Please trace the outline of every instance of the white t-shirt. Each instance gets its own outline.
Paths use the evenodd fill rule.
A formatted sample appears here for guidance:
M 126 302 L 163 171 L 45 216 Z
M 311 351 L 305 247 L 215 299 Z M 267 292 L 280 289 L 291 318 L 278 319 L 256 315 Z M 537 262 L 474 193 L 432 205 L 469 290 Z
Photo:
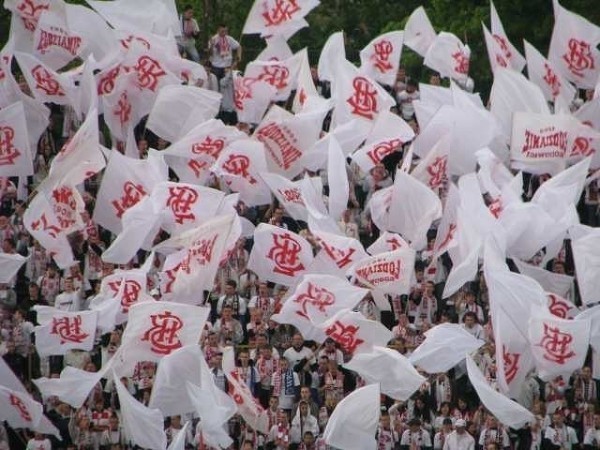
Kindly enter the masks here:
M 551 441 L 553 445 L 559 446 L 565 450 L 571 450 L 573 444 L 578 444 L 578 439 L 576 434 L 573 428 L 564 425 L 559 429 L 551 426 L 546 429 L 544 435 L 545 438 Z
M 303 359 L 309 357 L 313 352 L 307 347 L 303 346 L 300 351 L 296 351 L 293 347 L 288 348 L 283 354 L 283 355 L 289 362 L 292 367 L 298 362 Z
M 50 440 L 47 438 L 40 440 L 31 439 L 29 440 L 27 445 L 26 450 L 51 450 L 52 446 Z
M 443 450 L 474 450 L 475 446 L 475 440 L 470 434 L 466 432 L 458 434 L 455 430 L 446 437 L 444 444 Z
M 223 37 L 216 35 L 209 40 L 209 47 L 211 50 L 210 61 L 215 68 L 226 68 L 231 66 L 233 62 L 233 52 L 238 50 L 240 48 L 240 44 L 232 37 L 228 35 Z

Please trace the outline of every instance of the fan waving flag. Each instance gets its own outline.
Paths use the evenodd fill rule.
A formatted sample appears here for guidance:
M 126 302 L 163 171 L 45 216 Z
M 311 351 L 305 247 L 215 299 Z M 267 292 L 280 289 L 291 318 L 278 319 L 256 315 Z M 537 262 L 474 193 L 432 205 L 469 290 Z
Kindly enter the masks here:
M 402 50 L 403 38 L 404 33 L 401 31 L 393 31 L 379 36 L 372 41 L 360 52 L 361 66 L 361 71 L 376 81 L 388 86 L 394 86 L 400 62 Z
M 306 239 L 286 229 L 262 223 L 255 229 L 254 238 L 254 243 L 247 267 L 258 275 L 259 279 L 270 281 L 287 286 L 294 285 L 297 277 L 305 273 L 313 259 L 312 247 Z
M 64 355 L 67 351 L 75 349 L 90 351 L 93 347 L 95 338 L 97 318 L 97 311 L 68 312 L 56 310 L 53 311 L 50 319 L 47 323 L 43 323 L 35 329 L 36 345 L 37 351 L 40 356 L 57 355 Z

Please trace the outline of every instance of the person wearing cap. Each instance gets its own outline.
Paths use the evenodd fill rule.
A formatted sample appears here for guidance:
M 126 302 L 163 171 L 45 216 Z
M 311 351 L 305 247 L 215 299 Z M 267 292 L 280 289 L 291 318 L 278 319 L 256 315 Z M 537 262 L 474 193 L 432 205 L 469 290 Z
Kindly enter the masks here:
M 433 446 L 434 450 L 442 450 L 446 439 L 450 434 L 453 430 L 453 422 L 451 418 L 447 417 L 443 419 L 441 429 L 435 434 Z
M 424 449 L 431 450 L 432 446 L 431 437 L 428 431 L 421 427 L 421 420 L 414 418 L 408 422 L 408 429 L 403 432 L 400 443 L 400 450 L 420 450 Z
M 463 419 L 458 419 L 455 423 L 455 430 L 447 435 L 443 445 L 442 450 L 475 450 L 475 440 L 466 430 L 466 421 Z
M 485 423 L 485 427 L 481 431 L 478 444 L 482 448 L 486 448 L 490 443 L 496 444 L 497 447 L 507 449 L 510 447 L 510 442 L 509 437 L 504 427 L 499 424 L 497 419 L 494 415 L 489 414 Z

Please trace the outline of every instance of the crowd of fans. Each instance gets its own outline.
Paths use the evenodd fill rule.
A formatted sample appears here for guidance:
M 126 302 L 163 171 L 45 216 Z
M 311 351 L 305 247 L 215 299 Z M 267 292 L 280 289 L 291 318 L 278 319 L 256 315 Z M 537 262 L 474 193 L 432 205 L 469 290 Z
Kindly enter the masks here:
M 0 240 L 3 253 L 17 253 L 30 257 L 12 284 L 0 284 L 0 354 L 44 408 L 47 415 L 60 431 L 63 441 L 24 430 L 14 430 L 0 424 L 0 450 L 19 448 L 38 449 L 120 450 L 134 447 L 123 432 L 118 399 L 113 381 L 98 383 L 82 408 L 75 410 L 56 398 L 42 398 L 30 380 L 40 377 L 57 377 L 65 366 L 96 372 L 119 348 L 123 326 L 98 337 L 93 351 L 70 350 L 66 355 L 40 358 L 36 353 L 33 331 L 36 320 L 33 305 L 48 305 L 71 311 L 85 310 L 98 290 L 102 278 L 119 268 L 101 261 L 100 255 L 115 237 L 91 220 L 100 175 L 85 183 L 85 230 L 69 238 L 79 264 L 62 271 L 55 266 L 49 254 L 28 234 L 22 222 L 28 196 L 46 175 L 51 160 L 77 127 L 70 109 L 52 105 L 52 123 L 39 142 L 36 170 L 25 191 L 17 189 L 18 179 L 0 179 Z M 210 320 L 200 344 L 218 387 L 227 392 L 229 386 L 222 368 L 222 349 L 233 344 L 240 376 L 270 416 L 270 431 L 266 436 L 254 431 L 237 415 L 228 423 L 234 449 L 327 449 L 321 435 L 334 408 L 348 394 L 365 382 L 342 365 L 350 359 L 330 338 L 322 344 L 305 340 L 291 325 L 275 323 L 270 317 L 280 310 L 287 288 L 261 280 L 246 268 L 252 241 L 242 239 L 219 269 L 214 290 L 205 297 L 212 310 Z M 596 408 L 599 387 L 592 373 L 591 355 L 585 367 L 568 379 L 560 378 L 544 383 L 531 373 L 517 400 L 536 415 L 536 421 L 520 431 L 505 428 L 483 408 L 461 364 L 447 373 L 425 374 L 428 381 L 405 403 L 382 396 L 380 422 L 376 437 L 379 449 L 498 450 L 511 447 L 523 450 L 567 450 L 600 447 L 600 410 Z M 424 341 L 424 332 L 439 323 L 454 322 L 485 343 L 476 357 L 480 368 L 493 385 L 496 371 L 494 340 L 488 317 L 488 296 L 483 275 L 447 299 L 440 296 L 451 264 L 447 254 L 431 265 L 436 229 L 429 231 L 427 249 L 419 253 L 415 267 L 416 280 L 408 296 L 389 296 L 390 311 L 381 311 L 369 294 L 356 306 L 366 317 L 380 321 L 394 332 L 389 347 L 407 356 Z M 380 235 L 364 205 L 375 191 L 393 185 L 393 174 L 406 149 L 400 148 L 367 174 L 350 164 L 351 199 L 339 225 L 346 235 L 360 240 L 366 249 Z M 208 44 L 208 88 L 223 92 L 222 119 L 231 125 L 237 122 L 230 106 L 231 72 L 241 57 L 241 46 L 222 25 Z M 276 202 L 261 208 L 238 205 L 238 213 L 255 224 L 263 222 L 301 233 L 319 250 L 305 223 L 292 220 Z M 387 87 L 397 98 L 396 111 L 418 132 L 412 101 L 419 98 L 417 84 L 400 68 L 395 86 Z M 133 377 L 125 381 L 129 391 L 142 403 L 148 404 L 156 370 L 155 363 L 139 363 Z M 183 34 L 178 43 L 183 54 L 194 61 L 201 61 L 195 44 L 200 30 L 190 7 L 180 16 Z M 167 417 L 165 428 L 169 443 L 177 436 L 186 421 L 193 421 L 185 441 L 188 448 L 205 449 L 196 417 Z M 583 223 L 598 226 L 598 185 L 595 181 L 587 186 L 578 208 Z M 545 268 L 557 273 L 575 273 L 568 240 L 559 253 Z M 148 147 L 163 148 L 168 144 L 148 134 L 137 135 L 140 157 L 145 158 Z M 525 200 L 531 197 L 545 177 L 526 176 Z M 149 294 L 160 300 L 159 283 L 155 269 L 148 274 Z M 141 252 L 125 269 L 139 266 L 148 254 Z M 579 306 L 580 302 L 575 284 L 568 299 Z M 327 83 L 320 83 L 313 72 L 321 94 L 328 95 Z M 227 189 L 215 177 L 210 182 L 211 187 Z M 435 73 L 428 82 L 439 85 L 440 79 Z M 320 174 L 327 193 L 327 178 L 323 170 Z M 541 254 L 529 262 L 540 264 Z M 249 127 L 241 123 L 240 130 L 249 131 Z M 444 187 L 438 194 L 445 199 Z

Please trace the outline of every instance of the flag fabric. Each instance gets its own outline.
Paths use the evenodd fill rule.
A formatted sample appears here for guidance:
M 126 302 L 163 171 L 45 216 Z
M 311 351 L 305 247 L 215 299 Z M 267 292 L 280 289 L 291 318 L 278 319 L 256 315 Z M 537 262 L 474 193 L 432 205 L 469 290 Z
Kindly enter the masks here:
M 344 277 L 347 271 L 360 261 L 369 256 L 365 251 L 361 243 L 356 239 L 320 230 L 313 230 L 312 233 L 320 247 L 320 251 L 317 254 L 308 270 L 310 273 L 334 275 L 340 277 Z
M 367 248 L 368 253 L 374 256 L 382 253 L 389 252 L 397 250 L 401 248 L 408 248 L 409 244 L 403 239 L 401 235 L 395 233 L 385 232 L 380 235 L 380 236 L 371 246 Z
M 560 376 L 569 376 L 573 372 L 580 369 L 584 364 L 590 341 L 591 321 L 586 319 L 576 320 L 561 319 L 548 313 L 532 315 L 529 320 L 529 338 L 539 377 L 543 380 L 550 380 Z
M 445 32 L 440 32 L 430 46 L 427 51 L 424 58 L 424 65 L 440 73 L 441 76 L 464 82 L 468 79 L 468 75 L 470 63 L 470 56 L 471 52 L 468 46 L 464 45 L 456 35 Z
M 404 34 L 402 31 L 393 31 L 380 35 L 373 40 L 360 52 L 361 66 L 361 71 L 369 76 L 376 81 L 388 86 L 394 86 L 396 81 L 396 76 L 399 66 L 401 57 Z
M 600 42 L 600 28 L 582 17 L 564 8 L 556 0 L 553 2 L 555 22 L 550 44 L 548 59 L 566 79 L 572 82 L 579 88 L 591 89 L 595 87 L 600 73 L 600 51 L 596 48 Z
M 99 372 L 90 372 L 68 366 L 61 371 L 59 378 L 48 378 L 44 377 L 32 380 L 39 390 L 44 398 L 55 396 L 64 402 L 75 408 L 79 408 L 84 404 L 93 388 L 97 385 L 104 376 L 109 365 L 107 363 Z
M 531 412 L 519 404 L 493 389 L 488 383 L 483 374 L 477 366 L 469 354 L 466 359 L 467 369 L 470 382 L 475 389 L 483 405 L 503 424 L 514 429 L 519 429 L 533 422 L 535 418 Z
M 337 448 L 351 450 L 375 450 L 377 446 L 375 435 L 379 422 L 380 408 L 380 388 L 378 384 L 372 384 L 356 390 L 340 401 L 329 419 L 323 433 L 323 437 L 327 445 Z
M 490 1 L 490 12 L 491 32 L 491 36 L 503 53 L 504 60 L 508 63 L 506 67 L 511 68 L 517 72 L 521 72 L 526 64 L 525 58 L 524 58 L 509 40 L 503 26 L 494 4 L 493 1 Z
M 67 351 L 75 349 L 90 351 L 93 347 L 95 339 L 97 318 L 97 313 L 93 311 L 69 312 L 54 310 L 48 323 L 43 323 L 35 329 L 36 347 L 37 351 L 40 356 L 58 355 L 64 355 Z
M 226 347 L 223 351 L 222 367 L 229 384 L 229 394 L 237 404 L 238 412 L 247 424 L 255 430 L 265 434 L 269 433 L 269 417 L 267 413 L 253 396 L 244 380 L 241 379 L 235 366 L 234 351 L 233 347 Z
M 547 293 L 547 304 L 549 312 L 553 315 L 559 318 L 566 319 L 572 319 L 576 317 L 580 311 L 572 302 L 568 300 L 553 293 Z
M 72 81 L 64 75 L 56 72 L 31 55 L 24 53 L 15 52 L 15 58 L 18 62 L 24 77 L 35 99 L 42 103 L 52 103 L 60 105 L 64 105 L 72 103 L 74 99 L 75 87 Z
M 350 361 L 343 366 L 348 369 L 358 373 L 368 384 L 374 384 L 379 383 L 382 394 L 384 394 L 396 400 L 406 401 L 421 387 L 426 380 L 422 375 L 418 373 L 408 359 L 398 352 L 386 347 L 374 346 L 371 352 L 367 353 L 361 353 L 354 355 Z
M 426 56 L 427 52 L 435 40 L 437 35 L 423 7 L 421 5 L 411 13 L 406 23 L 404 33 L 404 45 L 410 48 L 422 57 Z
M 129 310 L 132 305 L 146 301 L 154 301 L 153 297 L 147 294 L 147 271 L 140 269 L 134 269 L 132 270 L 117 270 L 112 274 L 107 276 L 102 279 L 100 287 L 100 295 L 106 298 L 116 299 L 120 306 L 116 318 L 117 325 L 127 321 Z
M 497 67 L 508 68 L 510 64 L 506 57 L 506 53 L 501 46 L 500 42 L 494 39 L 494 37 L 486 26 L 482 24 L 485 42 L 492 73 L 494 73 Z
M 8 284 L 12 282 L 17 273 L 23 265 L 29 258 L 19 255 L 21 254 L 16 254 L 0 253 L 0 283 L 4 283 Z
M 257 124 L 261 122 L 265 113 L 270 105 L 278 90 L 266 81 L 242 76 L 238 71 L 233 74 L 234 98 L 234 104 L 237 115 L 240 122 L 248 124 Z
M 319 80 L 331 82 L 334 80 L 336 67 L 339 62 L 346 60 L 346 54 L 344 40 L 344 31 L 339 31 L 329 36 L 321 51 L 318 62 L 318 76 Z
M 343 351 L 349 354 L 357 354 L 363 352 L 369 352 L 375 346 L 386 346 L 388 342 L 392 339 L 392 332 L 376 320 L 367 319 L 362 313 L 343 308 L 330 318 L 317 326 L 324 331 L 327 337 L 338 343 Z
M 275 101 L 287 101 L 291 94 L 297 87 L 297 81 L 303 55 L 298 53 L 285 60 L 272 60 L 266 61 L 254 60 L 247 65 L 244 73 L 244 77 L 252 80 L 263 81 L 275 88 L 276 94 L 271 98 Z
M 600 285 L 597 274 L 597 271 L 600 266 L 600 233 L 593 232 L 586 235 L 572 240 L 572 246 L 573 256 L 577 277 L 577 281 L 583 304 L 590 304 L 598 301 L 597 295 Z
M 145 448 L 156 450 L 164 450 L 167 446 L 167 440 L 163 424 L 163 417 L 160 411 L 156 409 L 151 409 L 136 400 L 128 391 L 117 375 L 113 370 L 113 378 L 119 399 L 122 418 L 123 429 L 125 433 L 135 444 Z
M 296 220 L 300 220 L 306 222 L 308 219 L 308 213 L 302 196 L 301 185 L 301 181 L 293 182 L 282 176 L 274 173 L 266 172 L 260 173 L 262 179 L 268 186 L 273 194 L 277 199 L 279 203 L 292 218 Z
M 33 168 L 32 153 L 30 148 L 28 132 L 24 105 L 21 101 L 0 109 L 0 177 L 25 176 L 33 175 L 34 171 Z
M 512 259 L 520 273 L 532 278 L 540 284 L 545 291 L 555 293 L 562 297 L 565 297 L 573 287 L 574 278 L 569 275 L 551 272 L 542 268 L 528 264 L 517 259 Z
M 256 0 L 253 5 L 247 17 L 242 33 L 245 34 L 259 34 L 263 37 L 282 36 L 287 40 L 299 30 L 309 25 L 304 18 L 309 12 L 320 4 L 320 0 L 304 0 L 300 1 L 288 0 L 278 1 L 280 0 Z
M 120 374 L 132 373 L 136 362 L 141 361 L 159 361 L 165 356 L 186 345 L 197 344 L 210 310 L 207 308 L 171 302 L 145 302 L 133 305 L 130 309 L 128 323 L 123 334 L 120 355 L 120 359 L 124 364 Z
M 449 176 L 448 160 L 450 151 L 450 146 L 452 141 L 451 136 L 447 134 L 442 136 L 438 142 L 434 146 L 411 172 L 412 177 L 419 181 L 434 192 L 448 182 Z
M 413 275 L 415 258 L 415 251 L 410 248 L 400 248 L 394 251 L 383 253 L 363 259 L 348 271 L 347 275 L 352 276 L 359 283 L 370 289 L 376 289 L 382 292 L 397 295 L 401 295 L 408 294 L 411 281 Z
M 0 385 L 0 420 L 7 422 L 12 429 L 28 429 L 45 434 L 50 434 L 59 438 L 60 434 L 58 430 L 44 415 L 42 405 L 34 400 L 27 392 L 15 391 Z
M 348 177 L 348 172 L 345 158 L 341 148 L 335 137 L 332 137 L 329 142 L 327 171 L 328 177 L 328 184 L 329 188 L 328 203 L 329 216 L 334 220 L 339 220 L 346 209 L 347 209 L 350 191 L 350 187 Z
M 425 333 L 425 341 L 417 347 L 409 357 L 410 362 L 416 367 L 423 369 L 428 373 L 439 373 L 446 372 L 464 360 L 465 355 L 477 350 L 485 343 L 475 338 L 467 331 L 457 324 L 446 323 L 435 326 Z

